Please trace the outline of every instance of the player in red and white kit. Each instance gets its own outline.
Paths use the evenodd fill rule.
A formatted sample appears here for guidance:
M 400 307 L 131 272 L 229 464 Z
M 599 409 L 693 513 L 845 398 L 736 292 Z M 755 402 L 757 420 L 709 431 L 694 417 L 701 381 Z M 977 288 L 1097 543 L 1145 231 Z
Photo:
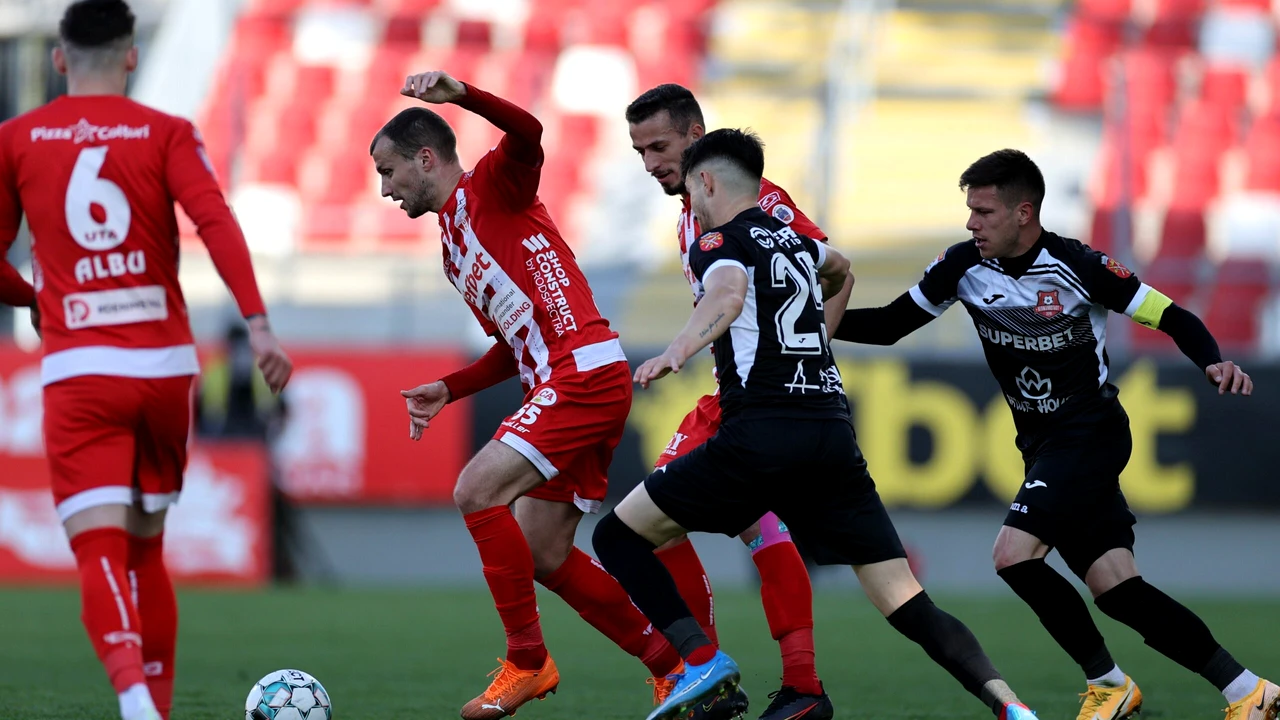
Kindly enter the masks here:
M 176 200 L 195 222 L 217 268 L 250 323 L 252 344 L 268 384 L 277 392 L 287 381 L 292 367 L 269 328 L 246 244 L 215 180 L 192 124 L 124 98 L 127 76 L 138 64 L 133 42 L 134 17 L 123 0 L 83 0 L 68 7 L 60 26 L 61 43 L 53 52 L 54 66 L 68 78 L 68 95 L 0 125 L 0 258 L 14 242 L 25 212 L 33 241 L 33 288 L 6 262 L 0 262 L 0 301 L 32 308 L 43 338 L 44 436 L 55 502 L 79 567 L 84 627 L 115 688 L 123 720 L 167 720 L 171 708 L 178 608 L 162 556 L 165 509 L 179 498 L 186 460 L 191 388 L 199 367 L 178 275 Z
M 808 720 L 828 720 L 832 715 L 831 704 L 816 673 L 813 633 L 812 592 L 807 570 L 784 524 L 770 512 L 739 537 L 750 549 L 761 578 L 762 601 L 772 636 L 779 642 L 783 668 L 782 687 L 761 719 L 782 720 L 802 715 Z M 697 302 L 703 292 L 689 265 L 689 249 L 701 233 L 680 174 L 682 152 L 705 133 L 704 119 L 698 102 L 690 90 L 676 84 L 663 84 L 644 92 L 627 107 L 626 114 L 633 146 L 644 162 L 646 171 L 656 179 L 668 195 L 680 195 L 683 206 L 676 229 L 683 269 Z M 688 538 L 679 538 L 656 551 L 679 586 L 681 594 L 710 639 L 716 643 L 712 594 L 701 564 Z M 701 397 L 682 422 L 664 451 L 654 463 L 659 468 L 706 442 L 719 429 L 721 414 L 718 392 Z M 764 211 L 793 228 L 797 233 L 825 243 L 827 236 L 798 209 L 785 190 L 765 178 L 761 183 L 758 203 Z M 827 328 L 838 327 L 852 287 L 852 274 L 845 288 L 824 305 Z
M 382 180 L 382 194 L 396 200 L 411 218 L 434 212 L 440 222 L 444 271 L 489 335 L 497 340 L 477 362 L 440 380 L 404 392 L 411 420 L 411 436 L 416 440 L 445 405 L 519 374 L 526 391 L 525 403 L 501 425 L 490 442 L 463 468 L 453 496 L 477 545 L 487 581 L 507 635 L 507 654 L 490 686 L 461 710 L 463 719 L 482 720 L 512 715 L 522 704 L 556 690 L 560 676 L 541 638 L 534 579 L 560 596 L 594 627 L 647 665 L 659 690 L 682 664 L 677 653 L 632 604 L 619 584 L 572 541 L 582 513 L 598 511 L 607 491 L 607 467 L 625 428 L 632 393 L 629 367 L 617 337 L 596 307 L 590 288 L 537 193 L 542 168 L 541 125 L 529 112 L 438 71 L 408 77 L 401 93 L 431 103 L 454 103 L 488 120 L 505 133 L 498 145 L 466 172 L 458 161 L 454 132 L 440 116 L 425 108 L 405 109 L 375 135 L 370 151 Z

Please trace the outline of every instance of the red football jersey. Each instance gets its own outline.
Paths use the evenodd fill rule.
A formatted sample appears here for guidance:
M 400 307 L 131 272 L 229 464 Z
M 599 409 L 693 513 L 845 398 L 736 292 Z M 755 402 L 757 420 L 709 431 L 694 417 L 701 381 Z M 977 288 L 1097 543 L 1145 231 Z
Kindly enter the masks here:
M 760 208 L 775 218 L 787 224 L 799 234 L 818 241 L 826 242 L 828 238 L 806 215 L 799 210 L 786 191 L 766 178 L 762 178 L 759 199 Z M 683 271 L 691 286 L 696 303 L 703 295 L 702 285 L 695 277 L 689 266 L 689 249 L 701 234 L 700 225 L 692 213 L 689 195 L 682 195 L 682 210 L 678 220 L 677 231 Z
M 223 197 L 193 124 L 118 96 L 66 96 L 0 125 L 0 257 L 12 245 L 25 211 L 32 237 L 34 287 L 42 320 L 43 351 L 42 378 L 45 384 L 84 374 L 155 378 L 195 374 L 199 370 L 185 302 L 178 280 L 178 228 L 173 204 L 178 201 L 196 224 L 218 270 L 246 316 L 264 313 L 244 238 Z M 29 301 L 30 288 L 7 263 L 0 262 L 0 298 L 17 305 Z
M 439 213 L 445 272 L 490 335 L 500 335 L 512 349 L 522 382 L 528 389 L 549 379 L 554 373 L 589 370 L 626 359 L 616 335 L 599 312 L 585 277 L 542 202 L 536 196 L 541 168 L 510 157 L 505 140 L 479 160 L 474 169 L 465 173 Z

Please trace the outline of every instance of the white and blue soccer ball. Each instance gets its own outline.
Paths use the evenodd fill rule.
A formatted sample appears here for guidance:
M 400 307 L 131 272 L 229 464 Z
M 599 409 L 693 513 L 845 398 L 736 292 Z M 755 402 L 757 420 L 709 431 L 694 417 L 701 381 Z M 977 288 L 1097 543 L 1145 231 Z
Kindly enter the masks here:
M 291 669 L 285 669 L 268 674 L 256 683 L 245 701 L 245 720 L 331 720 L 331 705 L 328 693 L 320 682 L 305 672 Z

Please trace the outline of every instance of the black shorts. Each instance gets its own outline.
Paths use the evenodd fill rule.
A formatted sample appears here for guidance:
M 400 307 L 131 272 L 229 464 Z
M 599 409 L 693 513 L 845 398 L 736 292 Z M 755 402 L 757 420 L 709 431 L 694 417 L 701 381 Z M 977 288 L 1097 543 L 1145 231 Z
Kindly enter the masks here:
M 771 510 L 786 524 L 796 541 L 819 564 L 865 565 L 907 556 L 879 496 L 848 420 L 732 419 L 704 444 L 653 472 L 644 484 L 655 505 L 686 530 L 737 536 Z
M 1132 440 L 1127 415 L 1119 411 L 1084 430 L 1063 431 L 1060 436 L 1051 436 L 1024 452 L 1025 479 L 1006 517 L 1004 525 L 1025 531 L 1058 551 L 1072 572 L 1082 579 L 1095 560 L 1114 548 L 1133 550 L 1135 517 L 1129 508 L 1119 485 L 1119 477 L 1131 456 Z

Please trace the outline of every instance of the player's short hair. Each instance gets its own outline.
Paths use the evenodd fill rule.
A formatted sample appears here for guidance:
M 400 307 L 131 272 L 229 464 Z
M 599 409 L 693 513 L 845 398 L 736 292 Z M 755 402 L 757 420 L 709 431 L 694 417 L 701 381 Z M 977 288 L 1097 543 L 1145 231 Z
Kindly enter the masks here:
M 682 135 L 687 134 L 693 124 L 705 125 L 701 108 L 691 91 L 679 84 L 670 83 L 657 86 L 643 93 L 628 105 L 625 115 L 629 124 L 637 124 L 645 121 L 662 111 L 666 111 L 671 119 L 674 129 Z
M 711 162 L 722 162 L 740 171 L 746 179 L 753 181 L 757 187 L 763 175 L 764 161 L 763 143 L 755 133 L 749 130 L 725 128 L 713 131 L 701 137 L 684 150 L 681 161 L 681 177 L 686 178 L 699 167 Z
M 403 110 L 384 125 L 373 138 L 370 147 L 371 155 L 380 138 L 385 137 L 391 141 L 397 153 L 406 158 L 414 158 L 423 147 L 433 149 L 445 162 L 452 162 L 458 159 L 456 151 L 457 140 L 454 131 L 440 115 L 426 108 L 414 107 Z
M 1039 168 L 1024 152 L 1013 149 L 1002 149 L 989 154 L 972 163 L 960 176 L 959 185 L 961 190 L 994 186 L 1002 202 L 1011 208 L 1023 202 L 1031 202 L 1038 215 L 1045 195 L 1045 181 Z
M 77 67 L 98 66 L 116 61 L 133 46 L 136 18 L 125 0 L 79 0 L 67 8 L 59 24 L 59 33 L 62 46 L 70 64 Z

